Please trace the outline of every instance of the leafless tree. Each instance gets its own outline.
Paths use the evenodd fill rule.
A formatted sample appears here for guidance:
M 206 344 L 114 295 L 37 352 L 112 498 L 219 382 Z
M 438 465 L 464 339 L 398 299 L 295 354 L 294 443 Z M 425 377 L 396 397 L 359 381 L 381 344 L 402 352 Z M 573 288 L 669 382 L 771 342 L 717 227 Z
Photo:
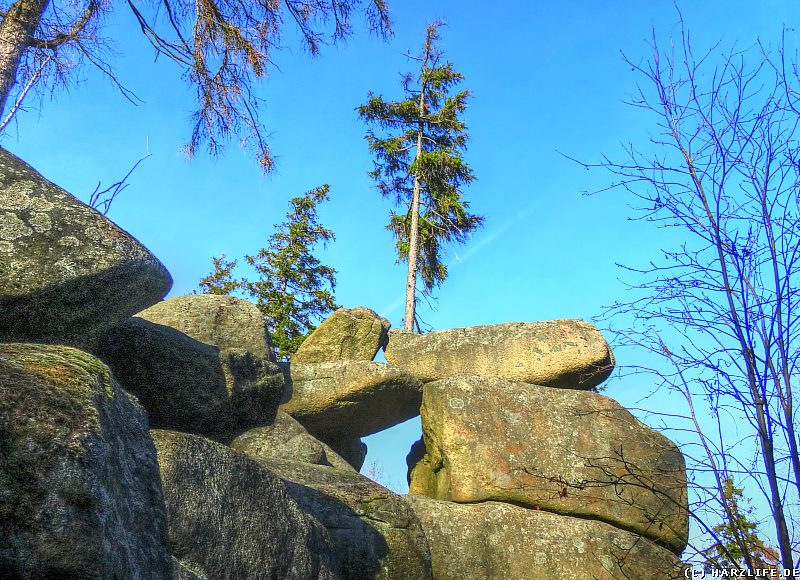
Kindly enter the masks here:
M 371 29 L 384 37 L 391 33 L 386 0 L 154 0 L 148 3 L 126 0 L 144 34 L 158 53 L 177 63 L 188 81 L 195 89 L 197 105 L 193 117 L 193 128 L 186 149 L 190 155 L 203 145 L 214 155 L 233 137 L 238 136 L 255 152 L 264 171 L 272 169 L 273 161 L 259 117 L 260 101 L 254 92 L 253 81 L 268 74 L 273 52 L 280 46 L 280 33 L 285 19 L 295 22 L 310 53 L 316 56 L 322 43 L 341 40 L 350 34 L 352 13 L 363 11 Z M 67 83 L 76 67 L 88 62 L 107 74 L 129 100 L 135 98 L 118 80 L 108 59 L 109 41 L 101 36 L 102 20 L 112 7 L 110 0 L 0 0 L 0 133 L 5 129 L 33 91 L 45 91 L 59 84 Z
M 735 482 L 770 513 L 762 520 L 771 524 L 781 566 L 794 568 L 800 500 L 800 468 L 793 389 L 800 359 L 800 121 L 800 75 L 785 37 L 773 50 L 759 42 L 750 49 L 723 51 L 719 45 L 698 55 L 682 20 L 676 35 L 664 49 L 653 34 L 650 59 L 640 62 L 625 58 L 642 80 L 629 103 L 653 115 L 658 128 L 648 142 L 626 145 L 622 162 L 605 156 L 600 163 L 582 165 L 607 169 L 615 176 L 609 189 L 625 191 L 632 196 L 637 217 L 670 230 L 675 244 L 644 267 L 624 267 L 633 278 L 630 300 L 612 305 L 603 316 L 615 333 L 617 346 L 632 347 L 628 356 L 638 362 L 627 366 L 627 373 L 648 373 L 671 397 L 674 407 L 651 412 L 682 446 L 692 473 L 693 513 L 707 533 L 726 531 L 728 564 L 753 569 L 764 563 L 764 550 L 754 540 L 752 524 L 737 506 L 730 482 Z
M 141 163 L 153 155 L 148 151 L 143 157 L 139 158 L 122 178 L 101 190 L 102 182 L 98 182 L 94 190 L 90 195 L 88 205 L 106 216 L 110 210 L 112 204 L 116 199 L 119 194 L 129 186 L 128 180 Z

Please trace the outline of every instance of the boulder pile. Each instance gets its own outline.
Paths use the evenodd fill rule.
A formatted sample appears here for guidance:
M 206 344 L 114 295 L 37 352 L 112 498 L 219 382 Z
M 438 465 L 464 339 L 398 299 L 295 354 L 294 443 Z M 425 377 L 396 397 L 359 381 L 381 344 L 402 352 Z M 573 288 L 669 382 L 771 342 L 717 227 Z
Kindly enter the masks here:
M 0 578 L 253 579 L 315 579 L 654 578 L 684 577 L 679 556 L 688 537 L 684 458 L 672 442 L 640 423 L 614 400 L 594 392 L 615 366 L 611 350 L 596 327 L 578 320 L 502 324 L 418 334 L 389 331 L 389 322 L 368 308 L 339 309 L 321 323 L 289 361 L 276 361 L 260 311 L 250 302 L 229 296 L 195 295 L 163 299 L 172 282 L 166 268 L 134 238 L 1 148 L 0 152 Z M 423 434 L 408 455 L 410 495 L 401 496 L 358 473 L 367 452 L 362 439 L 420 414 Z M 387 364 L 372 360 L 385 348 Z
M 283 365 L 286 381 L 286 401 L 280 408 L 299 421 L 313 436 L 329 445 L 357 470 L 361 468 L 366 454 L 366 446 L 361 442 L 361 438 L 389 428 L 418 415 L 422 399 L 422 381 L 412 373 L 395 365 L 372 362 L 379 349 L 386 345 L 389 322 L 368 308 L 358 307 L 351 310 L 340 308 L 328 317 L 303 343 L 289 363 Z
M 392 363 L 411 370 L 424 381 L 421 413 L 423 435 L 408 454 L 410 501 L 425 530 L 431 551 L 434 579 L 524 578 L 529 570 L 558 570 L 561 577 L 598 578 L 682 578 L 680 555 L 688 539 L 687 483 L 683 456 L 672 442 L 638 421 L 615 401 L 593 391 L 613 370 L 614 359 L 608 344 L 595 327 L 580 320 L 559 320 L 534 323 L 511 323 L 431 332 L 425 335 L 391 331 L 385 357 Z

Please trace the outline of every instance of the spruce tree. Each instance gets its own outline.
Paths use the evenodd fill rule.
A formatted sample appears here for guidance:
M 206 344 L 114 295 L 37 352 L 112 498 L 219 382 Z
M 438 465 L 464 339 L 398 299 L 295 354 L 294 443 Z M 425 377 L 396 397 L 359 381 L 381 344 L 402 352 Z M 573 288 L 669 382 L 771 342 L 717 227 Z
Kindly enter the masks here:
M 703 566 L 708 573 L 717 570 L 747 570 L 749 559 L 754 568 L 764 570 L 777 568 L 780 562 L 780 556 L 775 549 L 766 545 L 758 535 L 758 524 L 749 519 L 754 509 L 742 505 L 744 489 L 735 487 L 732 477 L 726 477 L 722 482 L 723 493 L 720 499 L 725 505 L 724 511 L 726 518 L 723 522 L 714 526 L 713 531 L 716 543 L 701 553 L 705 558 Z
M 318 223 L 317 205 L 328 199 L 329 185 L 325 184 L 291 200 L 286 222 L 275 225 L 275 231 L 269 239 L 267 247 L 263 248 L 254 256 L 246 256 L 247 263 L 253 267 L 259 275 L 258 281 L 244 281 L 245 290 L 253 297 L 264 316 L 279 359 L 285 360 L 296 351 L 307 335 L 316 327 L 315 323 L 336 308 L 334 296 L 336 270 L 324 265 L 313 254 L 314 247 L 320 242 L 324 246 L 335 238 L 334 233 Z
M 468 136 L 465 123 L 461 119 L 470 93 L 466 90 L 453 93 L 463 79 L 438 48 L 440 21 L 428 25 L 422 55 L 412 58 L 420 64 L 417 74 L 408 74 L 403 77 L 404 101 L 388 101 L 370 92 L 367 103 L 359 107 L 359 116 L 370 126 L 366 138 L 374 158 L 374 169 L 370 174 L 382 195 L 394 200 L 399 211 L 392 211 L 388 228 L 395 236 L 398 262 L 408 262 L 404 330 L 420 330 L 416 312 L 417 276 L 422 277 L 422 294 L 430 294 L 449 274 L 443 260 L 443 246 L 449 242 L 466 243 L 471 232 L 481 226 L 484 217 L 468 213 L 469 203 L 462 198 L 462 188 L 475 179 L 471 167 L 462 159 Z
M 224 253 L 218 257 L 212 257 L 213 267 L 213 271 L 199 282 L 199 289 L 202 293 L 220 295 L 229 295 L 243 286 L 243 282 L 233 277 L 233 271 L 237 264 L 237 260 L 227 261 Z

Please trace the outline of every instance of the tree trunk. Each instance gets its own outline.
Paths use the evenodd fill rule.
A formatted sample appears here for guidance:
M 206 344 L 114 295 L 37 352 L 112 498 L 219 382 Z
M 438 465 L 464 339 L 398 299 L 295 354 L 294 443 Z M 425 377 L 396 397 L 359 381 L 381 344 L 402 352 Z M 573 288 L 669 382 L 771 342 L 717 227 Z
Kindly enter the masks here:
M 781 564 L 786 569 L 794 569 L 791 539 L 788 530 L 785 517 L 779 483 L 776 471 L 776 466 L 772 441 L 766 433 L 762 432 L 764 420 L 763 413 L 759 413 L 759 437 L 761 445 L 771 494 L 773 518 L 776 528 L 777 538 L 781 555 Z
M 17 73 L 21 58 L 30 46 L 35 32 L 49 3 L 49 0 L 18 0 L 8 10 L 0 24 L 0 116 L 5 109 L 8 98 L 17 79 Z
M 793 569 L 793 558 L 791 542 L 785 516 L 780 484 L 777 473 L 774 451 L 774 440 L 773 421 L 769 414 L 768 403 L 759 391 L 753 345 L 749 341 L 744 331 L 737 306 L 734 300 L 734 292 L 725 251 L 725 242 L 722 236 L 719 215 L 714 213 L 708 199 L 702 179 L 696 171 L 693 160 L 680 138 L 678 131 L 673 126 L 673 135 L 687 164 L 687 168 L 701 200 L 709 228 L 713 236 L 712 242 L 716 251 L 722 285 L 725 295 L 733 331 L 739 343 L 740 352 L 744 361 L 752 401 L 744 400 L 744 404 L 753 404 L 757 425 L 757 432 L 770 493 L 771 509 L 781 556 L 781 564 L 786 569 Z
M 408 269 L 407 273 L 405 314 L 404 319 L 404 331 L 413 332 L 416 317 L 415 313 L 416 299 L 416 284 L 418 264 L 419 244 L 419 215 L 421 188 L 418 165 L 414 176 L 412 198 L 410 210 L 411 214 L 410 230 L 408 234 L 409 243 L 408 256 Z M 427 65 L 436 28 L 433 24 L 428 26 L 420 79 L 420 93 L 418 111 L 419 116 L 415 162 L 419 163 L 422 153 L 424 126 L 426 79 Z
M 406 302 L 404 322 L 404 331 L 413 332 L 415 317 L 417 267 L 419 248 L 419 217 L 420 195 L 420 184 L 419 177 L 415 175 L 411 208 L 411 221 L 409 235 L 408 266 L 406 289 Z M 420 157 L 422 144 L 422 129 L 418 131 L 417 150 L 417 161 Z M 423 96 L 419 102 L 424 103 Z
M 787 431 L 787 439 L 789 442 L 789 450 L 793 468 L 794 476 L 794 483 L 799 492 L 800 490 L 800 454 L 797 443 L 797 435 L 794 426 L 794 416 L 789 374 L 787 370 L 785 376 L 787 395 L 785 403 L 783 404 L 784 420 Z

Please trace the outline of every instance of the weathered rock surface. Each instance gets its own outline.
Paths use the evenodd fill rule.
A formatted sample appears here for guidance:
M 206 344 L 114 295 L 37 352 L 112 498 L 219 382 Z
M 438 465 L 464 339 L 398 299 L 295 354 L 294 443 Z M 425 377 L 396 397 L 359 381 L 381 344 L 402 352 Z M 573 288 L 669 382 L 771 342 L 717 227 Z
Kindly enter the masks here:
M 390 327 L 389 322 L 370 309 L 362 307 L 351 309 L 339 308 L 324 321 L 306 339 L 291 358 L 294 363 L 316 363 L 351 360 L 372 361 L 379 349 L 385 346 L 388 339 L 387 334 Z
M 453 376 L 490 376 L 541 385 L 573 389 L 590 389 L 602 383 L 610 374 L 615 364 L 611 349 L 597 328 L 581 320 L 555 320 L 542 322 L 518 322 L 435 331 L 424 335 L 395 330 L 389 333 L 389 343 L 386 349 L 386 361 L 413 372 L 425 383 Z
M 661 434 L 645 426 L 612 399 L 593 393 L 548 388 L 484 377 L 459 377 L 426 384 L 422 408 L 422 426 L 426 453 L 411 473 L 410 493 L 458 502 L 501 501 L 533 507 L 557 513 L 597 519 L 657 541 L 677 552 L 683 551 L 688 537 L 687 494 L 684 458 L 675 445 Z
M 287 401 L 280 408 L 294 417 L 313 435 L 330 444 L 330 440 L 337 439 L 350 440 L 375 433 L 393 426 L 419 414 L 422 395 L 422 383 L 408 372 L 395 366 L 366 361 L 349 361 L 311 364 L 289 363 L 287 374 Z
M 276 365 L 247 351 L 230 348 L 223 350 L 197 341 L 172 328 L 134 317 L 124 324 L 110 331 L 98 348 L 98 353 L 109 365 L 124 388 L 137 396 L 149 414 L 151 426 L 198 433 L 225 440 L 253 426 L 272 423 L 283 393 L 283 374 Z
M 0 577 L 25 579 L 96 578 L 164 579 L 170 577 L 171 559 L 167 542 L 166 516 L 154 446 L 149 436 L 144 411 L 116 384 L 107 367 L 90 355 L 68 347 L 27 344 L 0 344 Z
M 327 445 L 311 436 L 301 424 L 283 411 L 279 411 L 273 424 L 252 429 L 237 437 L 231 444 L 232 449 L 240 451 L 257 460 L 273 458 L 298 461 L 326 466 L 332 466 L 340 469 L 353 470 L 352 466 Z
M 433 568 L 433 577 L 437 580 L 498 580 L 532 578 L 567 578 L 577 580 L 617 580 L 625 578 L 655 580 L 672 580 L 684 577 L 681 562 L 670 552 L 645 539 L 602 522 L 557 515 L 496 502 L 466 505 L 440 501 L 417 496 L 407 496 L 421 522 L 430 546 Z
M 233 349 L 250 352 L 263 359 L 275 362 L 275 357 L 262 314 L 255 304 L 243 299 L 225 295 L 199 294 L 175 297 L 158 303 L 135 315 L 156 324 L 172 327 L 197 341 L 217 347 L 222 351 Z
M 352 471 L 301 462 L 262 457 L 258 461 L 287 482 L 288 491 L 302 509 L 328 528 L 341 564 L 343 577 L 354 580 L 373 579 L 406 579 L 423 580 L 432 578 L 430 554 L 425 536 L 416 515 L 403 498 L 367 478 Z
M 300 510 L 280 479 L 243 454 L 198 436 L 158 430 L 152 432 L 158 454 L 168 518 L 169 537 L 175 558 L 199 567 L 211 578 L 218 580 L 237 580 L 250 578 L 306 580 L 312 578 L 328 579 L 341 578 L 329 535 L 321 525 Z
M 208 576 L 203 572 L 201 571 L 199 567 L 173 558 L 173 575 L 172 580 L 208 580 Z
M 363 466 L 368 450 L 367 444 L 357 437 L 346 436 L 330 437 L 326 439 L 325 443 L 331 447 L 338 456 L 342 458 L 358 472 Z
M 31 167 L 0 147 L 0 341 L 55 343 L 89 348 L 97 336 L 159 300 L 170 290 L 172 280 L 164 265 L 133 237 L 100 214 L 44 178 Z

